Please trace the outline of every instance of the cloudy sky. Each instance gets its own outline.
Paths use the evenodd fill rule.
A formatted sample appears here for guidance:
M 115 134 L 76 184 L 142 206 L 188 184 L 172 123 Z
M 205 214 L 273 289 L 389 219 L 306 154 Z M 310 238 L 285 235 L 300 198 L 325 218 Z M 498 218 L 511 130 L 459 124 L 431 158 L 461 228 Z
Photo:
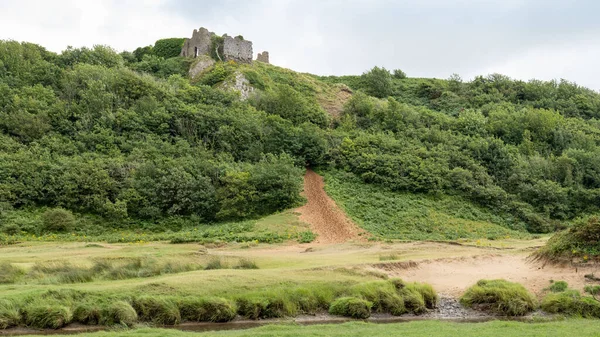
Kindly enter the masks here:
M 205 27 L 219 34 L 241 35 L 254 42 L 254 52 L 269 50 L 272 63 L 299 71 L 327 75 L 358 74 L 375 65 L 404 70 L 409 76 L 445 78 L 456 72 L 465 79 L 496 72 L 520 79 L 568 79 L 596 90 L 600 90 L 600 2 L 595 0 L 373 0 L 369 1 L 355 0 L 212 0 L 57 0 L 47 1 L 25 0 L 0 0 L 0 38 L 34 42 L 58 53 L 69 45 L 77 47 L 107 44 L 120 51 L 151 44 L 158 39 L 168 37 L 189 37 L 194 28 Z

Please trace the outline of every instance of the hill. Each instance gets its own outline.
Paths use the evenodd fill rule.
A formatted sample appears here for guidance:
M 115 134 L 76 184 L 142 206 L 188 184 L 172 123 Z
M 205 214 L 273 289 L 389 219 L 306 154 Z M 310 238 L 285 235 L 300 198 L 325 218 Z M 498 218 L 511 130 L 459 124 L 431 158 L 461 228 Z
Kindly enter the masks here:
M 456 75 L 447 80 L 408 78 L 404 73 L 376 67 L 360 76 L 323 77 L 298 73 L 256 61 L 253 65 L 218 62 L 192 79 L 187 75 L 193 59 L 157 56 L 148 48 L 120 54 L 108 47 L 70 48 L 56 55 L 35 44 L 0 41 L 0 225 L 4 242 L 15 236 L 98 235 L 112 231 L 157 232 L 190 230 L 199 223 L 232 226 L 300 205 L 304 167 L 314 167 L 325 173 L 333 199 L 344 205 L 350 216 L 378 237 L 398 239 L 484 237 L 498 237 L 557 231 L 577 217 L 597 212 L 600 201 L 600 94 L 567 81 L 518 81 L 495 74 L 465 82 Z M 386 219 L 370 216 L 388 208 L 391 203 L 406 210 L 389 212 Z M 240 80 L 251 94 L 244 100 L 234 89 Z M 348 192 L 355 191 L 366 207 L 348 202 Z M 404 214 L 426 214 L 411 225 Z

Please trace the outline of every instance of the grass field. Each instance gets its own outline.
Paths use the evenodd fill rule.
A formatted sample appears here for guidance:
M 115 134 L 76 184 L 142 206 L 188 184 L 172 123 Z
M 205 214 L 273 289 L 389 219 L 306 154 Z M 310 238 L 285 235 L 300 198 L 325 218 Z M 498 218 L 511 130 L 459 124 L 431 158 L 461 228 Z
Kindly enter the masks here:
M 357 322 L 334 325 L 315 325 L 311 326 L 279 325 L 266 326 L 247 330 L 198 333 L 159 329 L 145 329 L 126 331 L 92 333 L 79 335 L 83 337 L 114 337 L 118 336 L 131 337 L 190 337 L 194 336 L 213 337 L 231 337 L 252 336 L 256 337 L 279 336 L 385 336 L 422 337 L 430 336 L 447 337 L 461 336 L 466 337 L 503 337 L 507 336 L 530 337 L 560 336 L 565 337 L 595 337 L 599 336 L 597 320 L 587 320 L 573 319 L 563 321 L 543 323 L 528 323 L 495 321 L 483 323 L 453 323 L 434 321 L 426 321 L 395 324 L 373 324 Z
M 327 192 L 346 212 L 355 222 L 375 236 L 381 239 L 424 240 L 490 239 L 494 240 L 510 238 L 526 239 L 532 237 L 528 233 L 518 230 L 523 225 L 518 223 L 510 216 L 497 214 L 456 196 L 434 196 L 430 195 L 387 191 L 379 187 L 363 183 L 354 175 L 339 171 L 331 172 L 321 172 L 325 179 Z

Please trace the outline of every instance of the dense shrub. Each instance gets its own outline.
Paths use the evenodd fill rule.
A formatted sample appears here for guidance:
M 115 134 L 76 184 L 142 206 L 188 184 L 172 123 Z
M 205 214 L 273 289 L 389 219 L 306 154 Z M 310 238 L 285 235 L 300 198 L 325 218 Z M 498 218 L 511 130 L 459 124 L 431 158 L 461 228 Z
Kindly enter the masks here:
M 549 290 L 554 293 L 562 292 L 568 289 L 568 283 L 564 281 L 554 281 L 556 282 L 552 282 L 548 289 Z
M 152 50 L 154 55 L 165 58 L 166 59 L 179 56 L 181 52 L 185 39 L 186 38 L 167 38 L 165 39 L 161 39 L 156 41 Z
M 73 228 L 76 222 L 75 216 L 69 211 L 62 208 L 47 209 L 42 215 L 42 219 L 43 225 L 45 230 L 52 232 L 64 232 L 69 230 Z
M 537 306 L 535 297 L 530 293 L 520 284 L 502 280 L 479 280 L 477 284 L 469 288 L 461 298 L 459 302 L 468 307 L 473 307 L 491 311 L 509 316 L 522 316 L 534 310 Z
M 370 317 L 372 304 L 371 302 L 359 298 L 353 297 L 342 297 L 335 300 L 331 305 L 329 309 L 329 313 L 333 315 L 348 317 L 359 319 L 365 319 Z
M 392 80 L 392 76 L 388 70 L 384 68 L 380 68 L 376 66 L 369 71 L 363 74 L 361 77 L 363 81 L 365 89 L 369 94 L 376 97 L 383 98 L 388 96 L 392 93 L 393 87 Z

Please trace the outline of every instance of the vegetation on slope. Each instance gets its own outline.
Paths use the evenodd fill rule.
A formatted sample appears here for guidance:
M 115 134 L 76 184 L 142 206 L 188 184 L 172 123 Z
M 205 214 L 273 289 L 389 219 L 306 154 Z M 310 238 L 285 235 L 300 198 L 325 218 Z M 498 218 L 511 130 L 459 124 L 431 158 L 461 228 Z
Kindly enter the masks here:
M 80 232 L 86 235 L 91 218 L 96 229 L 142 230 L 176 222 L 189 226 L 264 216 L 300 204 L 301 177 L 304 166 L 319 166 L 340 176 L 343 171 L 354 174 L 354 188 L 376 199 L 369 185 L 385 188 L 386 199 L 413 199 L 406 215 L 372 219 L 356 211 L 353 217 L 366 227 L 387 226 L 379 235 L 403 239 L 517 236 L 510 231 L 549 232 L 566 227 L 571 219 L 596 212 L 600 203 L 600 122 L 600 94 L 568 82 L 515 81 L 497 74 L 464 82 L 456 75 L 447 80 L 407 78 L 403 72 L 375 68 L 361 76 L 323 77 L 297 73 L 266 64 L 243 65 L 218 62 L 193 82 L 186 78 L 191 60 L 174 56 L 179 39 L 165 39 L 153 46 L 118 54 L 108 47 L 70 48 L 57 55 L 34 44 L 0 41 L 0 229 L 4 238 L 13 235 Z M 241 72 L 257 91 L 248 101 L 240 101 L 237 94 L 217 88 Z M 342 104 L 335 94 L 350 87 L 355 92 L 339 116 L 329 116 L 319 103 Z M 423 210 L 416 200 L 425 200 L 432 218 L 407 224 L 406 218 Z M 46 221 L 39 214 L 51 211 L 63 216 Z M 384 205 L 373 203 L 369 209 L 384 209 Z M 448 229 L 436 224 L 449 221 Z M 462 211 L 449 210 L 457 203 Z M 444 213 L 461 220 L 452 222 Z

